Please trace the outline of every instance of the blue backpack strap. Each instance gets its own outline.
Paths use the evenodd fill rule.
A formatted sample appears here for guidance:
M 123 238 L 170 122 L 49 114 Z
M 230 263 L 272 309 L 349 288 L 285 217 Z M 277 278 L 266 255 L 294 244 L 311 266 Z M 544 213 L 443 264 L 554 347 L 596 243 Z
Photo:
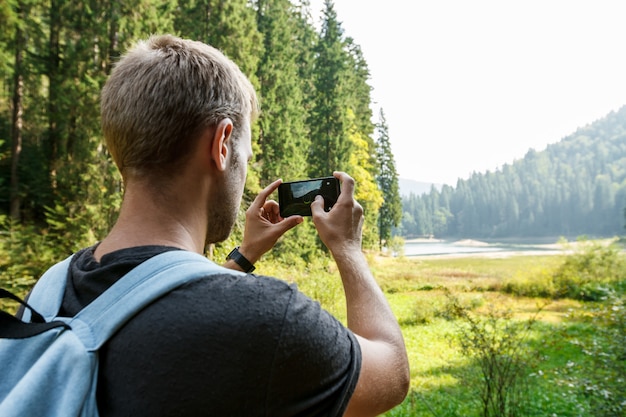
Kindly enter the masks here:
M 62 302 L 65 290 L 70 262 L 73 254 L 64 260 L 54 265 L 46 271 L 38 281 L 28 297 L 28 304 L 31 306 L 48 321 L 52 320 L 59 312 Z M 22 317 L 22 321 L 29 322 L 31 318 L 31 313 L 29 309 L 25 309 Z
M 221 273 L 241 275 L 246 274 L 219 266 L 205 257 L 196 253 L 180 250 L 165 252 L 153 257 L 137 266 L 103 293 L 68 322 L 73 330 L 79 337 L 87 349 L 93 351 L 98 349 L 124 324 L 139 311 L 158 298 L 181 285 L 213 274 Z

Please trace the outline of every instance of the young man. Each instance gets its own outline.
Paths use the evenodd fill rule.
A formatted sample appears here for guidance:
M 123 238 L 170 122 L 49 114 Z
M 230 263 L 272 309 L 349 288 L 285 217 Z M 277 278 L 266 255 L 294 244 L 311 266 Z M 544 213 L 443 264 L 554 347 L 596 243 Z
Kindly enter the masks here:
M 369 269 L 361 249 L 362 208 L 354 199 L 354 181 L 346 173 L 333 174 L 342 182 L 342 194 L 333 209 L 326 213 L 319 198 L 312 204 L 313 220 L 320 237 L 335 258 L 345 290 L 348 313 L 348 329 L 291 285 L 273 278 L 228 272 L 248 269 L 287 231 L 303 221 L 299 216 L 280 218 L 277 203 L 268 199 L 281 180 L 266 187 L 247 210 L 243 243 L 226 263 L 223 272 L 178 288 L 145 308 L 120 330 L 101 350 L 97 401 L 102 416 L 362 416 L 377 415 L 403 401 L 408 388 L 408 363 L 401 331 Z M 250 125 L 258 109 L 254 89 L 236 65 L 211 46 L 170 36 L 158 36 L 137 44 L 117 64 L 103 90 L 101 104 L 102 124 L 107 146 L 121 172 L 125 186 L 123 203 L 117 223 L 101 242 L 74 255 L 61 315 L 74 315 L 132 268 L 163 251 L 182 250 L 203 253 L 206 244 L 224 240 L 229 234 L 237 216 L 245 182 L 248 162 L 252 156 Z

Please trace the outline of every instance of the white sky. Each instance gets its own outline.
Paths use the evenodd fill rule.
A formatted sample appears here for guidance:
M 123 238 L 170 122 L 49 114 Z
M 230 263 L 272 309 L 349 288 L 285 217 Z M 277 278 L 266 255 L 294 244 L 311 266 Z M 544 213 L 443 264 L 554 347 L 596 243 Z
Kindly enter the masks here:
M 375 122 L 381 106 L 385 113 L 399 177 L 421 181 L 456 185 L 457 178 L 467 178 L 474 172 L 485 172 L 522 158 L 530 148 L 540 150 L 626 104 L 626 0 L 333 0 L 345 36 L 351 36 L 361 48 L 370 69 Z M 320 16 L 324 0 L 311 0 L 314 16 Z

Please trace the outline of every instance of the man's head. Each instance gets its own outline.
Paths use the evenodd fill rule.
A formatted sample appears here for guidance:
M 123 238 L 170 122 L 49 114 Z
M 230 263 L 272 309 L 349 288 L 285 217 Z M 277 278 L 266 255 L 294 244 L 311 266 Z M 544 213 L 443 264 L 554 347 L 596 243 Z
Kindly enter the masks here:
M 135 45 L 117 64 L 102 91 L 101 100 L 102 125 L 106 144 L 125 180 L 137 176 L 146 176 L 163 179 L 177 172 L 184 165 L 199 135 L 208 128 L 215 126 L 225 118 L 233 121 L 232 140 L 236 140 L 249 129 L 247 125 L 257 115 L 258 103 L 254 89 L 247 78 L 236 65 L 215 48 L 202 43 L 164 35 L 152 37 Z
M 171 179 L 184 172 L 207 135 L 217 147 L 213 149 L 217 168 L 211 176 L 215 178 L 209 200 L 199 204 L 206 204 L 208 227 L 206 238 L 209 243 L 227 238 L 236 218 L 245 182 L 247 159 L 251 157 L 250 140 L 250 123 L 258 113 L 258 103 L 253 86 L 236 65 L 215 48 L 202 43 L 165 35 L 152 37 L 138 43 L 118 62 L 102 91 L 101 100 L 102 125 L 106 144 L 126 183 L 138 180 L 151 185 L 151 189 L 161 191 L 169 188 Z

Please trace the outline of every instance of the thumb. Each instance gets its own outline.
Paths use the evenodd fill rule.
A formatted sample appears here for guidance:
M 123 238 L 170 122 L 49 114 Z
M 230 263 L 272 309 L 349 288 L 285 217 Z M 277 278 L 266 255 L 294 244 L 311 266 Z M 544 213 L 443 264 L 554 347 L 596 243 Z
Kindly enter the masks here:
M 321 195 L 317 195 L 311 205 L 310 204 L 312 215 L 316 217 L 322 215 L 325 213 L 324 206 L 324 199 Z
M 280 228 L 281 234 L 281 235 L 303 222 L 303 217 L 298 215 L 293 215 L 288 217 L 277 223 L 275 224 Z

